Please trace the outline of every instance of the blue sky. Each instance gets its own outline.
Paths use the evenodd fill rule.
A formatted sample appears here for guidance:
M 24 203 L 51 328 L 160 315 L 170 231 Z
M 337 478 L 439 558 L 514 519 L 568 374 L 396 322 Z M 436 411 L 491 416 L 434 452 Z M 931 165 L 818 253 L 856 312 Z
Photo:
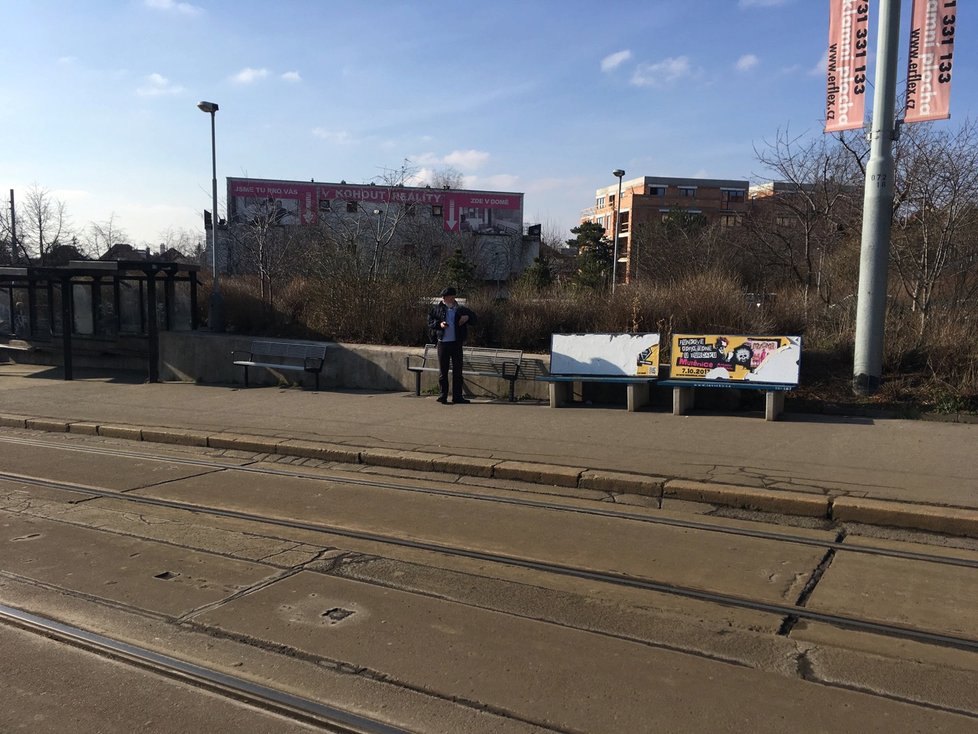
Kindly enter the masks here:
M 22 191 L 35 182 L 65 202 L 76 229 L 113 216 L 134 243 L 158 243 L 164 229 L 200 229 L 200 210 L 210 207 L 210 122 L 196 107 L 198 100 L 216 101 L 219 196 L 227 176 L 357 182 L 374 181 L 409 158 L 424 173 L 450 165 L 462 173 L 469 188 L 526 192 L 524 219 L 567 236 L 598 188 L 616 183 L 610 171 L 623 167 L 627 178 L 645 175 L 762 179 L 753 149 L 788 125 L 794 133 L 817 135 L 822 127 L 828 0 L 591 0 L 534 0 L 373 2 L 209 0 L 0 0 L 0 147 L 0 191 Z M 970 17 L 961 12 L 955 55 L 952 123 L 976 114 L 976 45 Z M 870 40 L 875 46 L 877 2 L 873 1 Z M 904 27 L 910 12 L 910 0 L 903 0 Z M 905 65 L 906 43 L 901 39 L 901 71 Z

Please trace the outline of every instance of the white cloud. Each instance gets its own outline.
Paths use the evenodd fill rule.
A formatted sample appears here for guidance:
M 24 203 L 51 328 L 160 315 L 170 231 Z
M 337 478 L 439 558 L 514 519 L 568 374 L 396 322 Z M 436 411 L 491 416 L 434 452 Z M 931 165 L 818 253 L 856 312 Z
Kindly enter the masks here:
M 265 78 L 270 74 L 266 68 L 256 69 L 250 67 L 246 67 L 236 74 L 231 77 L 231 82 L 238 84 L 249 84 Z
M 443 162 L 447 165 L 463 169 L 477 169 L 484 165 L 490 158 L 490 154 L 486 152 L 471 149 L 463 151 L 454 151 L 444 157 Z
M 663 87 L 692 74 L 688 56 L 667 58 L 655 63 L 647 63 L 639 64 L 632 76 L 631 83 L 636 86 Z
M 173 12 L 184 15 L 195 16 L 204 12 L 202 8 L 185 2 L 177 2 L 174 0 L 144 0 L 147 7 L 168 12 Z
M 469 171 L 480 168 L 488 162 L 491 156 L 488 152 L 471 149 L 469 150 L 457 150 L 443 156 L 430 152 L 421 153 L 409 156 L 409 160 L 415 165 L 422 167 L 421 171 L 447 166 L 459 169 L 463 171 Z
M 348 131 L 332 131 L 318 126 L 311 131 L 314 136 L 332 143 L 340 145 L 349 145 L 356 141 Z
M 746 54 L 741 56 L 736 63 L 736 67 L 738 71 L 748 71 L 754 68 L 759 64 L 759 60 L 757 56 L 753 54 Z
M 143 85 L 136 89 L 138 95 L 150 97 L 177 94 L 181 93 L 184 89 L 182 86 L 174 84 L 165 77 L 157 73 L 153 73 L 146 77 Z
M 610 72 L 632 57 L 631 51 L 626 49 L 606 56 L 601 62 L 601 68 L 603 72 Z
M 770 7 L 781 6 L 787 4 L 788 0 L 739 0 L 738 5 L 741 9 L 757 7 Z
M 281 79 L 288 82 L 297 82 L 301 81 L 301 77 L 298 71 L 290 71 L 282 74 Z

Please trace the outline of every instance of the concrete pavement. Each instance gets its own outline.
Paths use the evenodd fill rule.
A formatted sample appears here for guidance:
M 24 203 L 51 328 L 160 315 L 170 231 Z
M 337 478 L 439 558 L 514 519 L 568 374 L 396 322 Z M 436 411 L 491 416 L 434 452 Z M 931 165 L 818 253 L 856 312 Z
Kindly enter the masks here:
M 27 365 L 1 364 L 0 369 L 0 426 L 79 432 L 139 440 L 230 448 L 502 480 L 516 480 L 556 486 L 602 498 L 632 495 L 685 499 L 737 507 L 928 530 L 978 538 L 978 475 L 973 458 L 978 447 L 978 424 L 785 413 L 782 422 L 765 422 L 758 413 L 698 413 L 680 418 L 660 409 L 628 414 L 622 407 L 583 406 L 554 410 L 541 403 L 476 402 L 463 406 L 441 405 L 431 397 L 403 393 L 205 386 L 186 383 L 143 384 L 127 374 L 62 381 L 57 370 Z

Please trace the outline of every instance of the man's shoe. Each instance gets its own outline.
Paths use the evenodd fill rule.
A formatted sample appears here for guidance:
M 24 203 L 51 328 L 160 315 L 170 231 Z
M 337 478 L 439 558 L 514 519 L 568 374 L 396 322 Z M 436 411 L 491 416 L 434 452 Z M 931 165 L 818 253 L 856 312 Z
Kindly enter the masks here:
M 455 404 L 467 404 L 471 403 L 471 401 L 467 399 L 463 398 L 458 398 L 453 400 L 454 405 Z
M 437 402 L 444 404 L 448 403 L 447 397 L 445 396 L 441 396 L 437 398 Z

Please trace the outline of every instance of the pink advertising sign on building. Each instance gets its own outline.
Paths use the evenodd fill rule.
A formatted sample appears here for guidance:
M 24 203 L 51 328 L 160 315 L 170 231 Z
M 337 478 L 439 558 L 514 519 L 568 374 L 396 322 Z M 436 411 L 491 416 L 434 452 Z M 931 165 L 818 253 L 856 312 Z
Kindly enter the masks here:
M 307 182 L 228 178 L 229 220 L 236 222 L 247 222 L 259 217 L 269 217 L 278 225 L 313 225 L 329 215 L 352 215 L 371 212 L 369 207 L 390 205 L 413 206 L 416 214 L 432 216 L 441 220 L 446 231 L 492 234 L 522 233 L 523 194 L 517 193 L 437 189 L 420 187 Z

